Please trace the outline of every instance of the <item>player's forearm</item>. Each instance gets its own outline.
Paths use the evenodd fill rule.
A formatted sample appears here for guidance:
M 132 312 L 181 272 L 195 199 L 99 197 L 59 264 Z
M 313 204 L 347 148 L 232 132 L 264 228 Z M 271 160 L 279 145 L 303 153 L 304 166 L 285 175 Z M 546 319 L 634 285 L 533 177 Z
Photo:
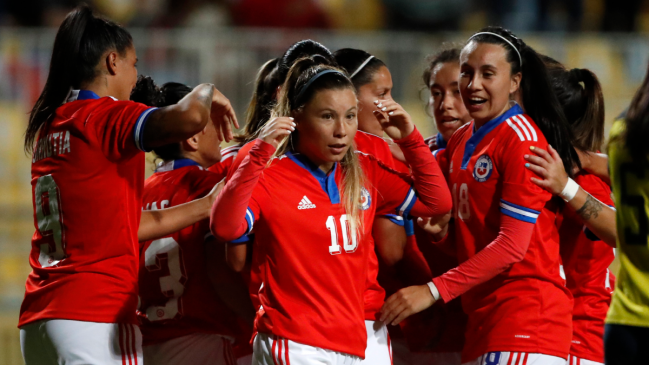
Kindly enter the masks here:
M 228 181 L 216 200 L 212 208 L 211 214 L 210 227 L 213 233 L 220 241 L 229 242 L 238 239 L 250 229 L 245 218 L 251 197 L 263 170 L 276 149 L 270 144 L 258 139 L 251 150 L 230 180 Z
M 244 268 L 246 263 L 247 253 L 247 243 L 241 243 L 237 244 L 233 243 L 226 243 L 226 261 L 229 267 L 236 272 L 241 272 Z
M 436 160 L 431 154 L 429 149 L 418 130 L 416 129 L 405 138 L 395 141 L 399 146 L 403 152 L 406 159 L 411 168 L 415 187 L 422 205 L 416 204 L 411 211 L 411 215 L 421 217 L 429 217 L 446 214 L 452 207 L 452 199 L 446 181 Z
M 143 211 L 138 231 L 138 240 L 141 241 L 156 239 L 178 231 L 195 223 L 201 220 L 209 217 L 211 206 L 211 199 L 207 196 L 202 198 L 183 204 L 169 208 L 159 210 Z
M 433 282 L 443 300 L 447 302 L 463 294 L 472 288 L 493 278 L 524 258 L 529 246 L 533 232 L 534 224 L 521 221 L 505 215 L 501 215 L 501 225 L 499 234 L 495 240 L 475 255 L 455 268 L 438 277 L 434 278 Z
M 576 212 L 586 227 L 591 231 L 599 238 L 612 247 L 616 247 L 617 234 L 616 223 L 616 214 L 614 209 L 604 204 L 595 198 L 580 187 L 576 195 L 566 204 L 569 208 Z
M 158 109 L 152 112 L 144 128 L 144 143 L 147 148 L 153 148 L 181 141 L 191 137 L 202 130 L 209 121 L 212 99 L 215 90 L 213 84 L 202 84 L 195 88 L 176 104 Z

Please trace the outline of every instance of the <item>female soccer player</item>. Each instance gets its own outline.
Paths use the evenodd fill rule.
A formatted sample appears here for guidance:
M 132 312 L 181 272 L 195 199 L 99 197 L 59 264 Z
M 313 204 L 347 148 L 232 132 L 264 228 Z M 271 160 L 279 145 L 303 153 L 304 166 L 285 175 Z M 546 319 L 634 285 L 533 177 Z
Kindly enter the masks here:
M 349 74 L 358 98 L 358 130 L 354 138 L 355 148 L 359 151 L 373 156 L 390 168 L 409 173 L 408 165 L 402 164 L 397 166 L 388 143 L 381 137 L 384 133 L 380 123 L 373 113 L 377 107 L 376 100 L 392 100 L 391 91 L 393 85 L 390 71 L 380 59 L 362 50 L 347 48 L 335 51 L 334 57 L 337 64 Z M 370 265 L 368 271 L 368 287 L 365 297 L 365 316 L 368 341 L 363 364 L 392 365 L 391 339 L 389 336 L 387 327 L 377 321 L 379 312 L 384 302 L 386 293 L 379 283 L 377 276 L 379 275 L 379 261 L 374 248 L 370 248 Z M 405 220 L 401 217 L 393 214 L 386 216 L 376 216 L 373 223 L 371 243 L 374 243 L 382 261 L 386 266 L 385 271 L 402 260 L 407 243 L 407 233 L 413 234 L 411 220 Z M 418 263 L 425 266 L 424 262 Z
M 140 301 L 138 314 L 140 319 L 143 338 L 144 362 L 152 364 L 234 364 L 231 340 L 243 337 L 244 344 L 249 340 L 255 311 L 251 304 L 245 284 L 239 276 L 228 268 L 225 262 L 223 245 L 217 245 L 209 230 L 209 220 L 206 219 L 166 237 L 151 241 L 141 242 L 139 279 Z M 155 172 L 145 183 L 143 194 L 143 210 L 155 210 L 188 202 L 210 190 L 222 178 L 206 169 L 220 160 L 221 156 L 216 130 L 213 124 L 208 124 L 203 130 L 185 141 L 155 148 L 153 152 L 163 161 Z M 184 84 L 168 83 L 158 89 L 152 81 L 145 79 L 139 82 L 131 96 L 131 100 L 145 99 L 151 105 L 162 107 L 175 104 L 193 90 Z M 248 323 L 243 329 L 239 322 L 244 319 Z
M 455 47 L 444 49 L 431 57 L 428 65 L 423 74 L 423 80 L 425 84 L 430 92 L 429 107 L 432 112 L 438 133 L 435 135 L 426 139 L 427 144 L 430 146 L 431 152 L 444 148 L 455 131 L 463 125 L 471 122 L 471 117 L 468 112 L 462 101 L 458 84 L 460 67 L 459 60 L 461 48 Z
M 467 318 L 461 307 L 461 302 L 458 298 L 448 303 L 441 303 L 405 320 L 400 324 L 409 342 L 411 352 L 407 363 L 415 365 L 423 364 L 460 365 Z M 438 133 L 425 140 L 433 153 L 445 148 L 453 133 L 463 125 L 471 121 L 471 117 L 463 104 L 459 90 L 460 60 L 461 47 L 449 47 L 443 49 L 428 59 L 428 64 L 422 75 L 423 81 L 430 93 L 428 107 L 433 117 Z M 416 227 L 415 231 L 419 249 L 425 258 L 433 276 L 442 274 L 458 265 L 454 250 L 442 250 L 436 245 L 431 245 L 429 236 Z
M 210 117 L 221 125 L 218 133 L 231 137 L 229 122 L 235 118 L 228 100 L 210 84 L 200 85 L 176 105 L 156 110 L 127 100 L 137 79 L 136 56 L 130 33 L 114 23 L 94 16 L 86 5 L 69 13 L 60 27 L 55 40 L 47 83 L 31 113 L 25 139 L 25 148 L 32 153 L 32 183 L 34 195 L 35 226 L 30 261 L 33 270 L 27 280 L 25 297 L 20 311 L 21 345 L 26 364 L 86 364 L 91 363 L 114 364 L 141 362 L 141 335 L 136 325 L 138 250 L 138 238 L 150 239 L 151 235 L 139 234 L 140 222 L 155 225 L 160 213 L 141 214 L 141 197 L 144 178 L 144 150 L 183 140 L 202 130 Z
M 613 205 L 610 188 L 605 182 L 591 174 L 584 172 L 576 174 L 574 181 L 568 177 L 556 152 L 549 147 L 549 152 L 535 148 L 534 153 L 526 157 L 529 168 L 541 177 L 531 180 L 557 197 L 563 197 L 567 202 L 557 221 L 560 237 L 561 254 L 567 285 L 574 298 L 573 315 L 573 337 L 568 365 L 587 365 L 604 364 L 603 342 L 604 322 L 609 306 L 615 278 L 608 268 L 615 258 L 614 250 L 588 228 L 591 218 L 607 215 L 614 245 L 616 236 Z M 574 136 L 573 145 L 580 150 L 595 153 L 599 152 L 604 137 L 604 101 L 600 85 L 595 74 L 585 68 L 568 70 L 558 62 L 547 57 L 545 61 L 548 67 L 553 86 L 570 125 Z
M 265 126 L 251 151 L 217 199 L 211 218 L 212 232 L 221 240 L 230 241 L 255 228 L 256 236 L 253 261 L 262 264 L 261 308 L 256 321 L 258 333 L 254 341 L 254 364 L 327 362 L 337 364 L 357 364 L 364 356 L 367 343 L 363 298 L 366 287 L 366 270 L 369 254 L 370 227 L 376 212 L 394 211 L 403 216 L 415 215 L 434 216 L 446 213 L 450 206 L 450 197 L 434 160 L 406 112 L 396 102 L 385 100 L 375 113 L 387 133 L 399 143 L 412 167 L 419 198 L 403 179 L 368 155 L 355 153 L 351 148 L 356 130 L 357 101 L 352 82 L 342 71 L 307 58 L 296 62 L 289 72 L 271 121 Z
M 498 27 L 489 27 L 471 36 L 461 53 L 460 89 L 464 103 L 474 121 L 456 131 L 445 150 L 437 155 L 452 187 L 455 243 L 461 264 L 424 286 L 405 288 L 387 300 L 381 318 L 396 324 L 409 314 L 426 308 L 440 298 L 447 302 L 460 295 L 468 320 L 462 362 L 468 364 L 565 364 L 571 345 L 571 297 L 561 277 L 558 235 L 555 223 L 558 206 L 548 193 L 531 182 L 532 172 L 523 166 L 523 157 L 532 146 L 544 147 L 549 143 L 556 146 L 569 172 L 577 162 L 575 153 L 570 150 L 570 136 L 561 107 L 550 85 L 544 64 L 536 52 L 508 31 Z M 510 101 L 519 89 L 525 110 Z
M 610 365 L 637 365 L 646 363 L 649 353 L 649 349 L 646 345 L 649 341 L 649 262 L 649 220 L 647 216 L 649 196 L 648 164 L 647 158 L 649 151 L 647 140 L 649 133 L 648 114 L 649 70 L 642 84 L 634 96 L 624 119 L 617 121 L 611 130 L 609 143 L 610 173 L 614 196 L 617 203 L 618 255 L 620 262 L 620 270 L 606 322 L 604 341 L 605 364 Z

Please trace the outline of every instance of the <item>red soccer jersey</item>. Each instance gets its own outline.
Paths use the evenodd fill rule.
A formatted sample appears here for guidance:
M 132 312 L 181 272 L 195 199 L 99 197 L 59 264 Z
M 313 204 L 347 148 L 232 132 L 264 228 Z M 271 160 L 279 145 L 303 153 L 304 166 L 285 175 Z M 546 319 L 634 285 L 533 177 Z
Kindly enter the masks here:
M 385 297 L 385 291 L 379 284 L 377 279 L 379 267 L 378 264 L 378 259 L 374 250 L 374 242 L 370 236 L 367 244 L 371 246 L 371 253 L 369 259 L 367 290 L 365 294 L 365 319 L 375 321 L 377 318 L 378 313 L 383 305 Z M 354 140 L 357 150 L 366 154 L 373 156 L 379 161 L 388 167 L 394 167 L 394 160 L 387 142 L 378 136 L 361 131 L 357 131 Z M 258 294 L 259 286 L 262 281 L 259 277 L 260 273 L 256 272 L 257 265 L 253 265 L 250 275 L 251 281 L 249 286 L 253 303 L 257 309 L 259 303 L 258 298 Z M 239 149 L 229 170 L 227 178 L 229 180 L 232 176 L 243 160 L 248 154 L 254 143 L 248 143 Z
M 225 265 L 225 262 L 206 262 L 204 244 L 216 244 L 210 232 L 208 218 L 166 237 L 151 241 L 140 242 L 140 270 L 139 274 L 140 306 L 138 313 L 140 319 L 144 345 L 150 345 L 197 332 L 214 333 L 234 338 L 242 334 L 236 319 L 236 314 L 223 303 L 215 290 L 207 272 L 209 265 Z M 153 210 L 166 208 L 189 202 L 206 195 L 221 179 L 218 175 L 205 170 L 197 163 L 189 159 L 180 159 L 163 164 L 145 183 L 142 204 L 143 210 Z
M 557 221 L 561 243 L 561 254 L 567 285 L 574 298 L 573 317 L 573 335 L 570 353 L 575 356 L 600 363 L 604 362 L 603 340 L 604 332 L 604 322 L 610 303 L 614 286 L 615 278 L 608 268 L 615 258 L 614 249 L 598 238 L 584 226 L 583 222 L 574 211 L 565 208 Z M 590 174 L 580 174 L 574 179 L 580 186 L 594 197 L 606 205 L 613 206 L 610 187 L 600 179 Z
M 457 130 L 443 153 L 437 154 L 442 170 L 448 173 L 448 179 L 454 200 L 453 209 L 455 235 L 459 263 L 464 262 L 495 240 L 499 233 L 501 214 L 535 224 L 530 244 L 524 259 L 490 280 L 474 287 L 462 295 L 463 307 L 468 316 L 468 321 L 462 362 L 470 361 L 488 352 L 504 351 L 538 353 L 566 358 L 569 352 L 571 335 L 571 297 L 560 274 L 559 236 L 555 223 L 558 205 L 551 195 L 532 183 L 530 179 L 534 175 L 525 165 L 524 155 L 530 153 L 530 146 L 547 147 L 547 141 L 530 117 L 525 115 L 519 106 L 515 105 L 502 115 L 475 131 L 473 122 Z
M 254 226 L 256 238 L 253 253 L 253 261 L 261 264 L 263 283 L 259 292 L 262 306 L 256 320 L 258 332 L 273 334 L 296 342 L 362 357 L 365 355 L 367 336 L 364 322 L 364 294 L 367 288 L 368 262 L 372 247 L 367 240 L 371 237 L 371 226 L 377 209 L 389 209 L 406 216 L 416 200 L 413 189 L 398 176 L 371 157 L 363 154 L 359 155 L 367 183 L 363 190 L 364 232 L 360 238 L 350 234 L 348 219 L 340 202 L 338 187 L 342 182 L 342 174 L 337 165 L 328 176 L 300 155 L 288 153 L 272 161 L 272 165 L 264 171 L 252 194 L 246 218 L 250 227 Z
M 215 164 L 208 168 L 208 170 L 216 174 L 222 179 L 230 174 L 231 167 L 241 147 L 241 146 L 237 144 L 221 149 L 221 160 Z
M 33 269 L 26 282 L 26 291 L 20 314 L 19 327 L 43 319 L 63 319 L 109 323 L 136 323 L 138 251 L 137 235 L 141 212 L 141 197 L 144 178 L 144 154 L 142 150 L 142 132 L 148 116 L 153 109 L 141 104 L 129 101 L 117 101 L 110 97 L 99 98 L 93 91 L 74 91 L 68 102 L 58 108 L 52 121 L 39 131 L 32 158 L 32 185 L 34 197 L 34 224 L 36 229 L 32 239 L 30 263 Z

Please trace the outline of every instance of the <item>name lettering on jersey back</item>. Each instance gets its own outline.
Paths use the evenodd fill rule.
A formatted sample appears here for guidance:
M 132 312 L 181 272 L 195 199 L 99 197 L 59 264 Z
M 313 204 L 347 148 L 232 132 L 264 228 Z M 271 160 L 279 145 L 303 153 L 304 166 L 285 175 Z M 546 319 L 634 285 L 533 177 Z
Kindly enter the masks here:
M 49 133 L 45 138 L 40 138 L 37 143 L 33 153 L 33 157 L 32 162 L 34 163 L 42 159 L 63 154 L 70 152 L 70 131 L 64 131 L 62 132 Z
M 164 209 L 169 207 L 169 200 L 162 200 L 159 205 L 159 209 L 158 206 L 158 202 L 147 203 L 145 207 L 143 207 L 143 210 L 155 210 Z

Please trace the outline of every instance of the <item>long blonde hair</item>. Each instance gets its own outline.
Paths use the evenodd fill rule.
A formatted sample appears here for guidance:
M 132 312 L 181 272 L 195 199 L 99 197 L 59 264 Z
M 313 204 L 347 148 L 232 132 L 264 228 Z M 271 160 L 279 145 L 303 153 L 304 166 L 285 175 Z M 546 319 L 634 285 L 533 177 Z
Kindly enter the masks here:
M 311 101 L 317 91 L 328 89 L 349 89 L 355 92 L 354 85 L 343 70 L 321 63 L 326 61 L 321 57 L 308 57 L 297 60 L 290 69 L 287 77 L 281 89 L 277 103 L 271 112 L 271 118 L 292 116 L 303 109 L 306 104 Z M 350 233 L 360 240 L 363 230 L 363 211 L 361 207 L 362 192 L 365 184 L 365 176 L 353 144 L 348 150 L 340 163 L 343 175 L 343 183 L 339 190 L 342 204 L 347 215 L 350 228 Z M 293 140 L 300 137 L 294 131 L 290 136 L 282 141 L 275 152 L 275 156 L 279 156 L 293 149 Z M 302 91 L 305 85 L 317 74 L 325 70 L 334 70 L 339 72 L 324 75 L 309 85 L 307 90 Z

